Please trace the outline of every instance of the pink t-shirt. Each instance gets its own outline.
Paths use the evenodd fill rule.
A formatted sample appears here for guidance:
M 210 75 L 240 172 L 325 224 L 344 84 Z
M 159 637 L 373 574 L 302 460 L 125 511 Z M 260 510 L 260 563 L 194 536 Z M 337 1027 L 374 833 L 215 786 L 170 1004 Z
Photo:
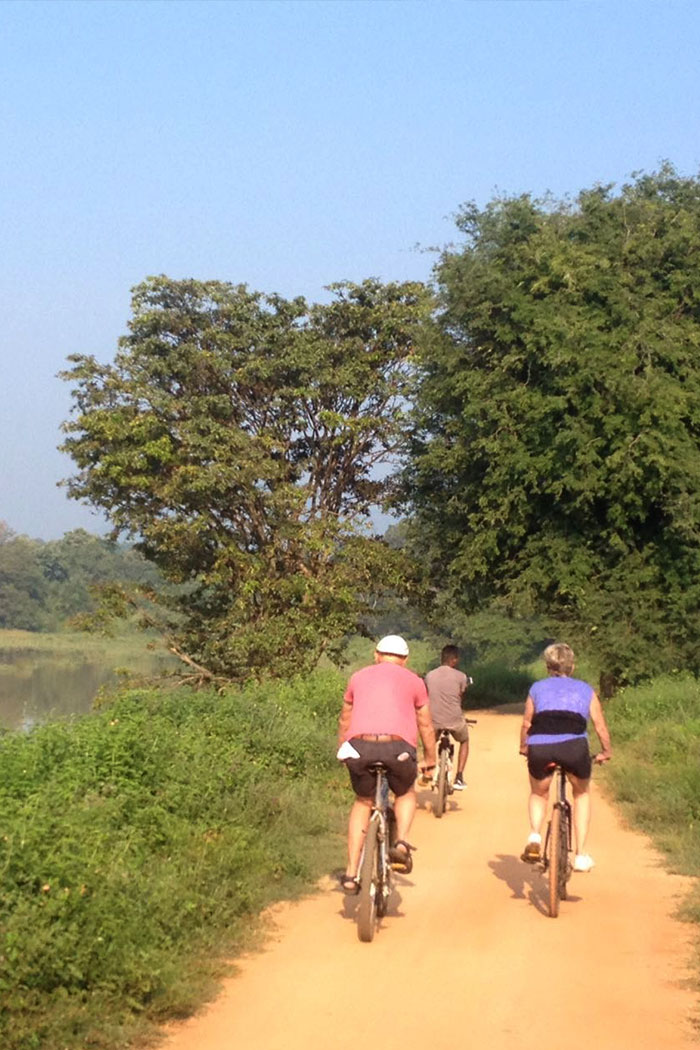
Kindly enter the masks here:
M 381 662 L 362 669 L 351 676 L 344 699 L 352 705 L 351 721 L 345 739 L 364 734 L 389 734 L 401 737 L 414 747 L 417 743 L 416 710 L 428 702 L 427 692 L 423 681 L 420 677 L 401 665 L 388 662 Z

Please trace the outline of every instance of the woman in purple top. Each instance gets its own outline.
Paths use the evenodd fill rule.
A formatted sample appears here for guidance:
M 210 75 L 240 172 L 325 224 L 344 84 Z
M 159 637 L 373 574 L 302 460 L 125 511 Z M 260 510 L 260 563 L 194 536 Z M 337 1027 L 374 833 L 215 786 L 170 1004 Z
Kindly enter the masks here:
M 553 778 L 552 763 L 560 764 L 566 772 L 573 789 L 573 820 L 576 845 L 574 871 L 588 871 L 595 865 L 592 859 L 584 850 L 590 819 L 590 780 L 592 764 L 588 743 L 587 722 L 591 718 L 602 748 L 595 761 L 602 763 L 611 757 L 609 733 L 598 695 L 588 683 L 572 677 L 574 669 L 574 652 L 565 643 L 554 643 L 543 652 L 549 678 L 533 683 L 526 701 L 520 737 L 520 753 L 527 757 L 530 782 L 529 813 L 531 832 L 521 859 L 534 864 L 541 858 L 541 830 L 546 814 L 549 790 Z

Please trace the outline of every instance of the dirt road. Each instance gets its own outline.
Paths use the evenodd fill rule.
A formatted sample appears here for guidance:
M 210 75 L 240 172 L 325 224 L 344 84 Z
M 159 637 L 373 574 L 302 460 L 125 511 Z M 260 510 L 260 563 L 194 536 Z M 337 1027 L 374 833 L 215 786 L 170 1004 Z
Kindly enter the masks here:
M 479 712 L 467 774 L 468 790 L 451 798 L 449 811 L 438 821 L 430 811 L 430 791 L 423 791 L 411 838 L 418 847 L 414 874 L 399 878 L 395 904 L 371 945 L 358 942 L 353 915 L 354 901 L 343 897 L 331 880 L 318 896 L 274 909 L 275 931 L 264 951 L 243 959 L 241 974 L 226 981 L 218 999 L 199 1016 L 170 1029 L 163 1050 L 351 1050 L 372 1045 L 397 1050 L 439 1046 L 476 1047 L 491 1050 L 542 1050 L 543 1045 L 592 1047 L 596 1050 L 699 1050 L 691 1023 L 697 1002 L 686 982 L 693 930 L 672 916 L 689 883 L 663 871 L 658 857 L 643 837 L 624 828 L 612 809 L 596 793 L 589 848 L 598 863 L 591 874 L 573 874 L 558 920 L 547 917 L 543 876 L 517 859 L 526 837 L 526 772 L 517 755 L 517 715 Z

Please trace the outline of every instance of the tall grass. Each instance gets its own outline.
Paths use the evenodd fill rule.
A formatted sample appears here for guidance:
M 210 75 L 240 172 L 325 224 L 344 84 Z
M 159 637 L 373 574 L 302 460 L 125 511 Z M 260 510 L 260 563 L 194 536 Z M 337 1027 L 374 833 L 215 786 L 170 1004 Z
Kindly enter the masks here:
M 344 679 L 329 671 L 305 681 L 271 687 L 258 686 L 226 694 L 132 690 L 119 697 L 109 709 L 71 724 L 57 723 L 0 739 L 0 1045 L 5 1050 L 120 1047 L 155 1022 L 191 1011 L 213 971 L 208 959 L 220 959 L 244 943 L 254 917 L 269 901 L 299 892 L 341 855 L 340 807 L 345 808 L 347 786 L 333 754 L 333 733 Z
M 700 682 L 689 674 L 675 673 L 623 690 L 604 706 L 610 727 L 615 759 L 605 769 L 605 781 L 632 820 L 649 833 L 661 849 L 665 851 L 674 870 L 696 876 L 700 873 Z M 700 890 L 689 906 L 695 920 L 700 922 Z

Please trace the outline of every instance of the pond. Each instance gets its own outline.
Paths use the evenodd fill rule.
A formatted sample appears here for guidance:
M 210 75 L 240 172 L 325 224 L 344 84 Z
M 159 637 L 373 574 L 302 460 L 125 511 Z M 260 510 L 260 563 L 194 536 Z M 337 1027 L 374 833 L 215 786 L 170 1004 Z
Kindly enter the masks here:
M 48 652 L 22 650 L 0 652 L 0 728 L 8 730 L 27 730 L 37 724 L 54 719 L 90 711 L 100 688 L 115 684 L 119 679 L 117 660 L 92 654 L 82 657 L 76 653 L 66 656 Z M 173 666 L 167 654 L 143 654 L 128 660 L 128 670 L 144 674 L 158 674 Z

